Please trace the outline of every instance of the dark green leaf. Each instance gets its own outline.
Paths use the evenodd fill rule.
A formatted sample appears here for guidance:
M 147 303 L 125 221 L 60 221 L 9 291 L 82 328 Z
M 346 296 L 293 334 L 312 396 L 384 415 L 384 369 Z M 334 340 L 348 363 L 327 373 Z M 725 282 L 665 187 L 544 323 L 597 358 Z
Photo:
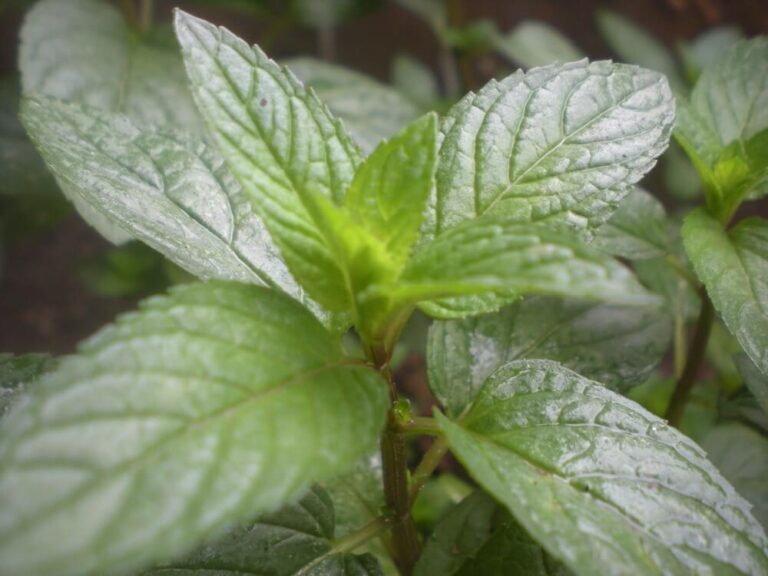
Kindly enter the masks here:
M 464 221 L 486 214 L 505 215 L 519 222 L 545 221 L 548 225 L 566 226 L 588 236 L 609 217 L 634 183 L 653 167 L 656 158 L 666 148 L 674 117 L 674 102 L 663 75 L 633 66 L 583 60 L 578 62 L 548 66 L 524 73 L 519 71 L 500 81 L 492 80 L 476 94 L 471 92 L 455 106 L 444 119 L 441 129 L 443 138 L 439 159 L 436 192 L 430 203 L 422 230 L 426 239 L 440 234 Z
M 653 195 L 637 187 L 620 205 L 609 221 L 598 229 L 593 245 L 610 254 L 633 260 L 649 259 L 663 256 L 670 251 L 669 223 L 663 205 Z
M 746 355 L 739 355 L 734 359 L 739 372 L 743 379 L 745 385 L 753 395 L 764 412 L 768 415 L 768 376 L 760 372 L 752 361 Z
M 59 368 L 33 387 L 30 396 L 4 419 L 0 444 L 0 573 L 11 575 L 100 573 L 137 568 L 181 554 L 223 526 L 246 521 L 298 496 L 312 482 L 327 480 L 346 471 L 374 447 L 386 414 L 386 387 L 376 372 L 343 357 L 339 343 L 303 307 L 281 293 L 239 283 L 191 284 L 173 291 L 170 296 L 147 299 L 139 312 L 127 315 L 85 343 L 79 354 L 62 362 Z
M 737 423 L 727 423 L 713 429 L 702 441 L 702 446 L 707 452 L 710 459 L 720 471 L 753 506 L 752 513 L 763 526 L 768 526 L 768 455 L 768 439 L 752 429 Z
M 17 355 L 0 353 L 0 418 L 4 416 L 13 404 L 31 383 L 32 384 L 45 374 L 55 368 L 56 362 L 52 357 L 46 354 L 33 354 Z
M 704 284 L 715 308 L 730 331 L 763 374 L 768 375 L 768 221 L 756 217 L 741 222 L 727 233 L 718 222 L 701 208 L 690 213 L 684 222 L 682 233 L 686 251 L 698 276 Z
M 157 567 L 144 573 L 147 576 L 227 576 L 234 574 L 262 574 L 273 576 L 381 576 L 381 571 L 376 560 L 369 556 L 355 556 L 335 551 L 332 544 L 335 535 L 334 516 L 334 506 L 328 494 L 320 487 L 313 487 L 299 502 L 286 506 L 278 511 L 265 516 L 253 523 L 230 531 L 227 535 L 213 540 L 186 557 Z
M 554 360 L 585 376 L 623 390 L 643 382 L 667 352 L 671 336 L 671 321 L 666 311 L 658 307 L 625 307 L 533 296 L 504 309 L 499 313 L 456 321 L 435 322 L 430 329 L 427 356 L 430 388 L 449 414 L 457 415 L 469 406 L 488 376 L 503 364 L 517 359 L 545 359 Z
M 440 414 L 436 415 L 452 450 L 474 478 L 488 492 L 506 506 L 520 524 L 552 555 L 581 576 L 612 573 L 633 574 L 762 574 L 768 571 L 768 539 L 746 503 L 706 458 L 703 450 L 676 430 L 631 401 L 550 361 L 517 361 L 502 367 L 487 381 L 468 414 L 456 424 Z
M 568 574 L 567 570 L 551 559 L 514 519 L 490 497 L 478 491 L 466 498 L 445 516 L 427 543 L 415 570 L 415 576 L 456 576 L 552 576 Z

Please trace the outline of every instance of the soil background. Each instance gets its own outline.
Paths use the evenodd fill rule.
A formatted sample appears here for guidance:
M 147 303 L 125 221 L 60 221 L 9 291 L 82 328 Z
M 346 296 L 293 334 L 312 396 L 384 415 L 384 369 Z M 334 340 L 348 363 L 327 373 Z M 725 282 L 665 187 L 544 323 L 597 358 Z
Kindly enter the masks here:
M 76 271 L 79 262 L 108 250 L 110 246 L 73 213 L 52 228 L 5 247 L 0 282 L 0 352 L 24 353 L 45 351 L 57 354 L 72 352 L 78 342 L 123 311 L 135 306 L 137 298 L 111 298 L 99 296 L 84 287 Z M 768 32 L 768 0 L 618 0 L 612 1 L 564 0 L 465 0 L 461 3 L 463 20 L 492 19 L 501 31 L 509 30 L 525 18 L 542 20 L 559 29 L 592 58 L 610 58 L 612 54 L 597 31 L 593 16 L 598 8 L 610 8 L 633 20 L 672 47 L 676 41 L 691 39 L 715 24 L 737 24 L 748 36 Z M 342 24 L 336 31 L 335 60 L 386 82 L 389 77 L 391 64 L 396 54 L 407 53 L 437 71 L 438 47 L 430 29 L 410 13 L 391 0 L 384 0 L 378 9 Z M 215 4 L 199 5 L 194 2 L 158 0 L 155 4 L 155 21 L 167 22 L 175 5 L 229 28 L 249 41 L 259 43 L 268 31 L 258 19 Z M 0 76 L 12 73 L 16 69 L 17 37 L 24 10 L 5 0 L 0 0 Z M 275 58 L 318 54 L 318 36 L 312 29 L 298 27 L 274 39 L 269 51 Z M 495 57 L 484 57 L 472 62 L 478 83 L 492 75 L 502 63 Z M 751 209 L 767 216 L 764 203 Z

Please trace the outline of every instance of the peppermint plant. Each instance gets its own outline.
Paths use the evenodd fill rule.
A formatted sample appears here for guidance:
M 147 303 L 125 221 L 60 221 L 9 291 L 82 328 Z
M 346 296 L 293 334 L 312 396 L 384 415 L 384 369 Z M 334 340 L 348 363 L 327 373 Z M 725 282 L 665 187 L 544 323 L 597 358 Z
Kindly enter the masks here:
M 768 338 L 766 221 L 754 218 L 725 230 L 740 202 L 765 190 L 766 41 L 740 43 L 720 67 L 704 73 L 679 119 L 677 135 L 708 183 L 707 205 L 689 214 L 681 233 L 693 270 L 677 255 L 664 208 L 636 186 L 668 144 L 675 120 L 675 102 L 664 75 L 635 66 L 582 60 L 519 71 L 467 95 L 441 117 L 432 112 L 413 120 L 366 155 L 321 99 L 292 73 L 228 31 L 179 11 L 174 22 L 193 99 L 205 130 L 149 126 L 121 110 L 72 102 L 30 88 L 22 102 L 21 121 L 57 180 L 81 210 L 111 230 L 143 241 L 201 280 L 146 300 L 58 362 L 2 359 L 7 411 L 0 428 L 0 574 L 136 574 L 404 575 L 472 574 L 767 574 L 768 541 L 749 504 L 711 463 L 702 447 L 625 395 L 653 372 L 672 340 L 669 302 L 652 273 L 642 283 L 626 262 L 673 261 L 682 280 L 701 288 L 702 314 L 674 405 L 682 410 L 715 309 L 742 345 L 755 370 L 754 394 L 764 400 Z M 428 336 L 429 385 L 439 404 L 431 417 L 415 416 L 393 378 L 393 353 L 408 321 L 418 309 L 435 319 Z M 427 538 L 413 516 L 420 494 L 449 450 L 474 482 L 474 492 L 444 514 Z M 409 443 L 426 435 L 433 443 L 418 463 L 409 462 Z

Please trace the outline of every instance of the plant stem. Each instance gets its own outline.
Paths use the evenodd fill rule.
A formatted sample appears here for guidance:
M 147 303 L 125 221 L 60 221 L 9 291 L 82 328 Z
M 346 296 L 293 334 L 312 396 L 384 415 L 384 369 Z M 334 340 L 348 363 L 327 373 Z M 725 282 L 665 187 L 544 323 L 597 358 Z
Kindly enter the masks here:
M 446 438 L 441 436 L 434 441 L 415 470 L 412 476 L 411 487 L 409 493 L 409 500 L 411 507 L 420 491 L 429 479 L 447 452 L 448 446 Z
M 409 423 L 398 423 L 398 429 L 401 433 L 409 435 L 442 436 L 442 432 L 437 425 L 433 418 L 423 417 L 412 417 Z
M 382 348 L 371 348 L 369 354 L 369 359 L 373 361 L 388 382 L 392 404 L 388 413 L 386 428 L 381 435 L 380 445 L 382 460 L 383 482 L 385 503 L 392 515 L 391 528 L 392 541 L 395 551 L 395 561 L 403 576 L 410 576 L 420 553 L 420 544 L 414 521 L 410 512 L 410 508 L 405 437 L 400 430 L 400 424 L 394 410 L 398 397 L 397 389 L 392 376 L 388 353 Z
M 666 413 L 666 418 L 672 426 L 678 427 L 682 418 L 689 396 L 705 354 L 706 348 L 714 318 L 714 311 L 710 300 L 706 293 L 702 293 L 702 303 L 695 333 L 682 374 L 678 380 Z
M 141 0 L 139 11 L 139 28 L 142 33 L 145 33 L 149 31 L 152 25 L 154 6 L 153 0 Z
M 391 519 L 387 517 L 378 517 L 362 528 L 336 541 L 332 547 L 333 553 L 342 553 L 349 552 L 388 529 L 391 523 Z
M 701 285 L 697 277 L 682 263 L 678 257 L 672 254 L 667 254 L 664 258 L 665 262 L 681 277 L 687 281 L 695 290 L 699 290 Z

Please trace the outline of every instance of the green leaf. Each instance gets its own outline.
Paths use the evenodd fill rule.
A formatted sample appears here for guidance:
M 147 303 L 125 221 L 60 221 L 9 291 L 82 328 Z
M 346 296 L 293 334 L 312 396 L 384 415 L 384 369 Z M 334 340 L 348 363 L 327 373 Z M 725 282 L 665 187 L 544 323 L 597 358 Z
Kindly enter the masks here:
M 120 12 L 108 3 L 96 0 L 46 0 L 36 4 L 27 14 L 20 32 L 19 64 L 23 90 L 26 94 L 35 93 L 111 111 L 124 113 L 142 125 L 169 125 L 200 133 L 201 124 L 189 91 L 178 51 L 140 41 L 124 21 Z M 131 238 L 126 232 L 86 204 L 80 203 L 78 193 L 65 183 L 60 182 L 63 193 L 72 201 L 85 220 L 112 242 L 121 243 Z
M 768 415 L 768 376 L 760 372 L 755 365 L 746 355 L 740 354 L 734 358 L 735 363 L 745 385 L 753 395 L 764 412 Z
M 634 183 L 653 167 L 656 157 L 666 148 L 674 115 L 674 103 L 665 79 L 660 74 L 632 66 L 584 61 L 538 68 L 525 73 L 519 71 L 500 81 L 492 80 L 476 94 L 470 93 L 448 113 L 441 127 L 443 138 L 439 159 L 436 192 L 430 203 L 422 232 L 427 240 L 465 221 L 486 214 L 505 215 L 520 222 L 546 221 L 548 225 L 568 227 L 588 236 L 609 217 Z
M 453 452 L 484 489 L 506 506 L 520 524 L 552 555 L 580 575 L 611 573 L 636 574 L 740 573 L 761 574 L 768 570 L 768 540 L 759 524 L 749 513 L 750 506 L 717 471 L 696 444 L 631 401 L 550 361 L 517 361 L 504 366 L 488 379 L 468 414 L 457 424 L 438 413 L 437 418 Z
M 713 429 L 702 441 L 702 446 L 718 469 L 753 506 L 752 513 L 763 526 L 768 526 L 768 468 L 768 439 L 746 426 L 736 423 L 727 423 Z
M 763 374 L 768 375 L 768 221 L 756 218 L 744 220 L 726 234 L 721 225 L 701 208 L 688 214 L 683 226 L 682 233 L 685 249 L 696 273 L 705 286 L 715 308 L 730 332 L 735 336 L 744 350 Z
M 661 164 L 665 188 L 675 198 L 686 201 L 698 198 L 702 193 L 702 180 L 695 167 L 677 142 L 673 141 L 661 159 Z
M 679 93 L 686 93 L 686 86 L 678 71 L 677 65 L 673 56 L 667 48 L 647 32 L 629 20 L 610 10 L 604 9 L 596 11 L 596 21 L 599 29 L 606 42 L 615 53 L 624 61 L 642 66 L 660 72 L 666 76 L 673 90 Z
M 422 531 L 427 533 L 432 532 L 438 523 L 448 511 L 468 496 L 473 490 L 472 486 L 457 476 L 446 472 L 442 472 L 437 476 L 430 478 L 421 488 L 413 505 L 411 512 L 415 522 Z
M 422 212 L 428 197 L 433 190 L 437 150 L 437 116 L 431 112 L 415 122 L 389 140 L 379 145 L 358 170 L 347 194 L 345 205 L 353 217 L 383 245 L 398 271 L 408 259 L 422 221 Z
M 252 48 L 228 31 L 177 10 L 176 29 L 197 103 L 233 173 L 243 186 L 244 193 L 259 213 L 293 275 L 318 302 L 333 311 L 348 311 L 351 305 L 345 271 L 329 241 L 338 231 L 328 230 L 323 200 L 340 206 L 360 161 L 358 149 L 323 104 L 290 73 L 280 68 L 257 47 Z
M 4 353 L 0 353 L 0 419 L 4 416 L 24 391 L 46 373 L 54 369 L 57 361 L 47 354 L 32 354 L 16 355 Z
M 745 141 L 768 127 L 768 53 L 768 37 L 759 37 L 733 44 L 712 66 L 703 72 L 692 92 L 690 99 L 690 105 L 694 113 L 704 125 L 705 129 L 716 137 L 716 152 L 736 140 Z M 700 150 L 700 155 L 711 164 L 713 159 L 708 150 Z M 687 127 L 682 118 L 677 128 L 684 134 Z
M 384 501 L 381 458 L 378 450 L 360 459 L 352 471 L 323 484 L 323 488 L 327 491 L 332 501 L 335 512 L 336 538 L 343 538 L 369 524 L 381 515 L 384 508 Z M 398 575 L 399 573 L 381 539 L 371 539 L 361 546 L 357 551 L 373 554 L 378 560 L 385 575 Z
M 712 28 L 698 36 L 691 42 L 680 44 L 679 48 L 688 79 L 693 83 L 700 75 L 702 71 L 714 65 L 721 56 L 732 45 L 744 39 L 744 35 L 739 27 L 731 25 L 725 25 Z
M 82 345 L 79 354 L 63 361 L 58 369 L 32 388 L 30 396 L 4 419 L 0 444 L 0 573 L 12 575 L 101 573 L 137 569 L 182 553 L 229 524 L 247 521 L 297 497 L 311 484 L 347 471 L 375 446 L 387 409 L 386 386 L 376 372 L 343 357 L 339 343 L 303 307 L 281 293 L 243 284 L 213 282 L 183 286 L 167 296 L 146 300 L 139 312 L 127 315 Z
M 637 187 L 620 205 L 609 221 L 598 229 L 593 245 L 612 255 L 632 260 L 641 260 L 660 257 L 670 252 L 669 223 L 663 206 L 653 195 Z
M 667 351 L 671 336 L 671 322 L 666 310 L 659 307 L 624 307 L 543 297 L 531 297 L 504 309 L 498 313 L 455 321 L 434 322 L 429 332 L 427 356 L 430 389 L 449 414 L 458 415 L 469 406 L 489 375 L 502 365 L 517 359 L 545 359 L 557 361 L 580 374 L 622 391 L 645 381 Z
M 431 576 L 439 574 L 443 576 L 463 575 L 506 576 L 510 574 L 532 576 L 551 576 L 568 574 L 567 570 L 551 559 L 514 519 L 490 497 L 478 490 L 449 511 L 428 541 L 414 571 L 415 576 Z
M 369 153 L 383 140 L 394 135 L 419 115 L 419 109 L 402 94 L 389 87 L 353 70 L 312 58 L 304 57 L 285 60 L 285 64 L 301 81 L 315 92 L 329 108 L 331 112 L 340 118 L 351 135 L 364 152 Z
M 203 144 L 167 132 L 147 132 L 139 130 L 125 117 L 41 97 L 25 99 L 21 119 L 53 172 L 75 192 L 80 200 L 146 243 L 195 276 L 205 279 L 220 279 L 276 286 L 300 300 L 306 298 L 288 271 L 262 222 L 215 150 Z
M 328 494 L 316 485 L 297 502 L 261 518 L 254 523 L 232 530 L 226 535 L 209 542 L 186 557 L 154 568 L 146 572 L 146 576 L 200 576 L 229 576 L 234 573 L 245 574 L 267 574 L 274 576 L 380 576 L 381 571 L 376 560 L 369 555 L 357 556 L 334 551 L 333 546 L 335 531 L 334 506 Z
M 584 58 L 584 53 L 555 28 L 543 22 L 534 20 L 526 20 L 517 25 L 513 30 L 498 39 L 496 47 L 503 55 L 524 68 L 531 68 L 547 65 L 556 62 L 570 62 Z
M 431 109 L 439 98 L 439 90 L 435 76 L 430 69 L 418 60 L 406 54 L 399 54 L 394 60 L 391 73 L 392 83 L 400 92 L 422 109 Z
M 469 221 L 445 233 L 418 251 L 407 265 L 397 284 L 377 288 L 397 301 L 416 303 L 422 301 L 484 294 L 499 295 L 489 300 L 466 300 L 453 310 L 429 304 L 423 306 L 426 311 L 439 317 L 458 317 L 491 311 L 523 294 L 540 294 L 602 300 L 639 305 L 651 303 L 654 299 L 637 283 L 630 271 L 611 258 L 586 246 L 580 241 L 541 226 L 519 224 L 514 217 L 496 216 Z

